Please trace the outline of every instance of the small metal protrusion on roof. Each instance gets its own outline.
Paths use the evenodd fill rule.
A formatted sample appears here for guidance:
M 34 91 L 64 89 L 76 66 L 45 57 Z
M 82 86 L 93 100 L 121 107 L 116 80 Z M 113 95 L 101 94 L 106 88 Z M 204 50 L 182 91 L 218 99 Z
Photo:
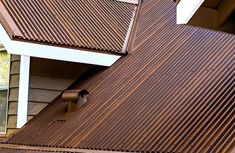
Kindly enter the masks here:
M 78 93 L 82 90 L 68 90 L 64 91 L 64 93 L 62 95 L 62 100 L 66 102 L 67 101 L 77 101 L 78 97 Z
M 89 94 L 90 93 L 86 90 L 66 90 L 62 95 L 62 101 L 64 102 L 68 102 L 68 112 L 73 112 L 80 108 L 81 106 L 87 102 L 87 97 Z

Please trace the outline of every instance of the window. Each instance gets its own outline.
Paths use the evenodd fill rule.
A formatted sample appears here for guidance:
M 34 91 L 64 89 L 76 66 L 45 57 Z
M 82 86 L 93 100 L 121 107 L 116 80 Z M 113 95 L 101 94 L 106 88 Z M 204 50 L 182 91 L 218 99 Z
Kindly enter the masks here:
M 8 92 L 9 77 L 10 61 L 10 56 L 1 46 L 0 44 L 0 134 L 5 134 L 6 132 L 6 128 L 7 114 L 7 110 Z

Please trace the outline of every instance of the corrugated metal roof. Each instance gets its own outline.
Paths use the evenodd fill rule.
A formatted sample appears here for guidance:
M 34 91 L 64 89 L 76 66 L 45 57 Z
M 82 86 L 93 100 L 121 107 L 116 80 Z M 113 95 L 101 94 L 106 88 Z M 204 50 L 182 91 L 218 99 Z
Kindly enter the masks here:
M 113 151 L 95 150 L 80 149 L 68 148 L 60 148 L 50 147 L 32 146 L 19 145 L 9 144 L 0 144 L 0 152 L 3 153 L 24 153 L 28 152 L 32 153 L 36 152 L 45 153 L 51 152 L 64 153 L 128 153 L 126 152 L 117 152 Z
M 51 153 L 54 151 L 48 151 L 50 152 L 46 151 L 37 151 L 29 150 L 15 149 L 4 148 L 0 148 L 0 152 L 3 153 Z
M 84 105 L 80 110 L 64 117 L 66 111 L 67 105 L 60 100 L 54 101 L 39 115 L 30 122 L 18 133 L 7 141 L 13 143 L 26 145 L 63 147 L 87 149 L 123 151 L 162 152 L 178 152 L 191 153 L 198 152 L 203 153 L 207 152 L 216 153 L 231 153 L 235 146 L 235 117 L 234 85 L 235 80 L 234 73 L 235 38 L 233 35 L 196 28 L 188 26 L 176 25 L 175 20 L 176 4 L 168 0 L 149 0 L 143 2 L 140 14 L 133 52 L 129 55 L 122 58 L 111 67 L 92 76 L 88 77 L 84 80 L 80 80 L 76 88 L 83 89 L 87 89 L 90 93 L 89 102 Z M 60 117 L 67 118 L 63 121 L 59 120 Z
M 119 53 L 123 53 L 122 49 L 125 41 L 130 24 L 134 14 L 136 5 L 127 3 L 118 2 L 111 0 L 78 0 L 74 1 L 68 0 L 52 0 L 54 1 L 42 0 L 38 1 L 32 0 L 1 0 L 0 3 L 1 22 L 5 27 L 9 34 L 14 39 L 27 40 L 52 44 L 100 50 L 110 51 Z

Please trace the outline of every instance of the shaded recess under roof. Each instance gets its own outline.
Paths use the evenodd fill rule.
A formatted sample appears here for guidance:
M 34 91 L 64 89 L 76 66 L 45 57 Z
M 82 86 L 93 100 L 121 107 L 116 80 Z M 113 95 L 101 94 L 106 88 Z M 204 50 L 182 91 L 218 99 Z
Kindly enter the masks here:
M 135 6 L 137 5 L 110 0 L 78 0 L 74 1 L 68 0 L 58 0 L 54 1 L 42 0 L 38 1 L 32 0 L 26 0 L 22 1 L 18 0 L 0 0 L 0 20 L 11 38 L 24 41 L 29 41 L 46 43 L 71 47 L 78 47 L 88 49 L 107 51 L 118 53 L 125 53 L 126 49 L 122 50 L 130 27 L 132 19 L 135 13 Z
M 205 0 L 201 7 L 200 7 L 194 15 L 189 22 L 189 25 L 191 25 L 206 28 L 214 30 L 226 32 L 235 34 L 235 1 L 233 0 Z
M 222 1 L 224 0 L 205 0 L 203 4 L 203 6 L 216 9 L 218 7 L 221 2 Z
M 176 4 L 168 0 L 145 0 L 141 5 L 140 17 L 138 21 L 133 53 L 122 58 L 111 67 L 91 75 L 85 76 L 77 82 L 75 89 L 86 89 L 90 91 L 89 101 L 79 110 L 65 117 L 67 106 L 60 97 L 52 103 L 15 135 L 9 139 L 7 143 L 35 146 L 41 146 L 103 150 L 122 151 L 163 152 L 172 152 L 225 153 L 231 153 L 235 145 L 235 132 L 234 69 L 235 36 L 188 26 L 176 25 Z M 67 118 L 62 122 L 58 119 Z

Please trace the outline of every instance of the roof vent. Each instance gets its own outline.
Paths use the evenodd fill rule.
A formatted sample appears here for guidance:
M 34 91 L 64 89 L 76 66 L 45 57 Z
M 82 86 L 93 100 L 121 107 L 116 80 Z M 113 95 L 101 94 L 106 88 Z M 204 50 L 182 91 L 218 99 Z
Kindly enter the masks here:
M 62 95 L 62 99 L 64 102 L 68 102 L 68 112 L 73 112 L 77 110 L 87 102 L 87 98 L 89 94 L 90 93 L 86 90 L 66 90 Z

